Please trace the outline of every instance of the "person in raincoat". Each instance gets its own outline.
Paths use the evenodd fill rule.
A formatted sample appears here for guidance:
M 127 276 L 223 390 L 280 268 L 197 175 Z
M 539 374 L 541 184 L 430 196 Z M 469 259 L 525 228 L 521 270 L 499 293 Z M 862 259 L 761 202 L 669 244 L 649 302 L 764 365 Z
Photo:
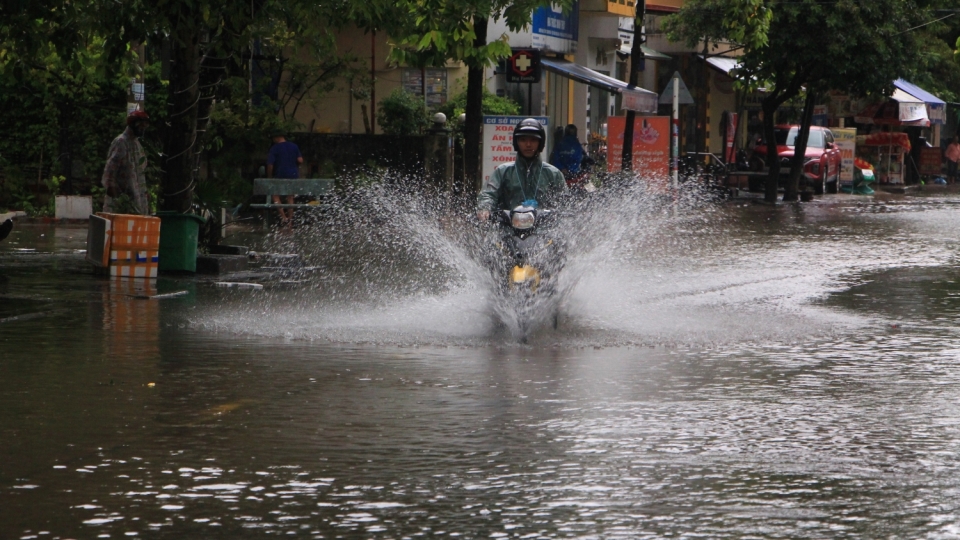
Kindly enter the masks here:
M 482 221 L 488 220 L 492 212 L 498 210 L 509 210 L 521 205 L 538 207 L 553 205 L 566 189 L 566 183 L 560 170 L 542 160 L 540 155 L 545 147 L 545 129 L 536 119 L 528 118 L 517 123 L 513 133 L 513 146 L 517 153 L 516 162 L 499 165 L 485 183 L 478 196 L 477 207 L 477 218 Z
M 563 138 L 556 145 L 551 159 L 551 163 L 558 167 L 569 183 L 576 183 L 581 171 L 581 166 L 584 156 L 583 148 L 577 136 L 577 127 L 573 124 L 568 124 L 564 130 Z
M 150 215 L 150 210 L 145 173 L 147 162 L 146 155 L 139 141 L 149 125 L 149 117 L 144 111 L 136 110 L 127 115 L 126 128 L 111 144 L 101 181 L 105 192 L 103 207 L 104 212 L 140 215 Z

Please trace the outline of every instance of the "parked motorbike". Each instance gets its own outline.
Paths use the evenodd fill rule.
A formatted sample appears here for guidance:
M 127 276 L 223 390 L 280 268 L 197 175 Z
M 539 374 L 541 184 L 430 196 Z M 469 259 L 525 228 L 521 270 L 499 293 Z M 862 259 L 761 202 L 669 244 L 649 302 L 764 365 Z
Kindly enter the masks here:
M 500 227 L 496 268 L 501 285 L 500 294 L 515 311 L 522 341 L 526 342 L 527 334 L 546 318 L 555 329 L 558 324 L 556 278 L 564 263 L 562 241 L 550 230 L 554 225 L 556 216 L 553 211 L 522 205 L 513 209 L 500 211 L 496 216 Z

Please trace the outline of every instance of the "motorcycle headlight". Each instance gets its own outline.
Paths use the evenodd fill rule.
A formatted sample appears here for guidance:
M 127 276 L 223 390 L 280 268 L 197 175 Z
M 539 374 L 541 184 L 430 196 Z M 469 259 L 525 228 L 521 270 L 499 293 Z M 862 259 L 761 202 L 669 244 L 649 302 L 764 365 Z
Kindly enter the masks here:
M 511 216 L 511 226 L 516 229 L 521 230 L 532 228 L 535 222 L 535 214 L 532 212 L 514 212 Z

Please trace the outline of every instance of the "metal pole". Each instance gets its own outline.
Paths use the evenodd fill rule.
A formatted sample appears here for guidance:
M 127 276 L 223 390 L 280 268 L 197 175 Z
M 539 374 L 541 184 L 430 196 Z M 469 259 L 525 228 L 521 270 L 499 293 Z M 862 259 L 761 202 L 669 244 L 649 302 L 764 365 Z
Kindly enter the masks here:
M 528 107 L 527 114 L 530 116 L 534 116 L 532 108 L 532 83 L 528 83 Z
M 676 71 L 673 79 L 673 107 L 672 130 L 672 188 L 678 189 L 679 148 L 679 90 L 680 84 L 679 73 Z

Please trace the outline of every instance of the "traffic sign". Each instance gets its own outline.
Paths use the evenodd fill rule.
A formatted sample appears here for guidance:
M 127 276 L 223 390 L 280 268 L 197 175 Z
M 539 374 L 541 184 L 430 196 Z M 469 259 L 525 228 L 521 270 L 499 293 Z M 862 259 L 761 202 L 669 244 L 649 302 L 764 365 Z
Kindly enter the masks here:
M 506 82 L 517 83 L 536 83 L 540 82 L 540 51 L 536 49 L 516 49 L 513 53 L 507 60 L 506 65 Z
M 675 72 L 674 77 L 671 78 L 669 83 L 659 97 L 659 103 L 664 104 L 669 104 L 673 102 L 673 85 L 675 78 L 679 83 L 679 104 L 684 105 L 695 103 L 684 81 L 679 77 L 679 73 Z

